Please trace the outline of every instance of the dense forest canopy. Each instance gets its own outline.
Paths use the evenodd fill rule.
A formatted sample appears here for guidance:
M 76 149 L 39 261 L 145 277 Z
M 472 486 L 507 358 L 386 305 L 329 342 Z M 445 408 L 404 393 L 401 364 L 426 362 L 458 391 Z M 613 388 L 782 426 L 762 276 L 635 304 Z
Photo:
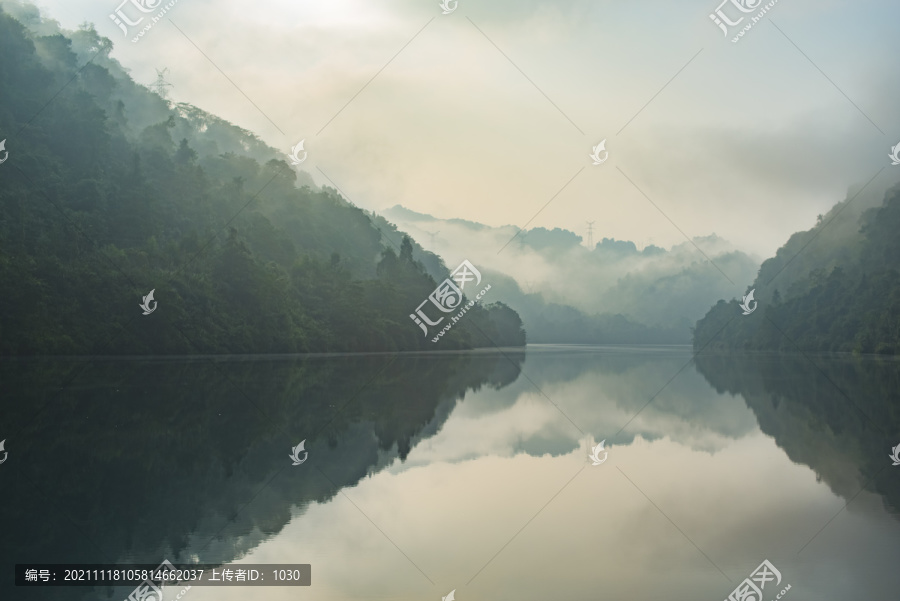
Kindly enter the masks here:
M 307 174 L 296 170 L 255 136 L 193 106 L 173 103 L 134 82 L 123 67 L 108 55 L 113 44 L 88 24 L 75 32 L 64 32 L 30 8 L 18 7 L 17 18 L 0 11 L 0 134 L 11 157 L 0 169 L 0 279 L 5 285 L 0 301 L 0 353 L 8 355 L 47 354 L 158 354 L 426 350 L 522 345 L 526 337 L 517 314 L 504 304 L 475 305 L 461 323 L 435 344 L 408 317 L 449 272 L 439 258 L 328 188 L 316 189 Z M 150 317 L 142 316 L 138 305 L 151 289 L 160 309 Z
M 820 219 L 813 229 L 795 234 L 774 256 L 763 263 L 752 286 L 759 309 L 744 317 L 736 302 L 719 301 L 695 326 L 694 348 L 803 351 L 831 351 L 888 354 L 900 353 L 900 237 L 900 185 L 895 185 L 887 191 L 880 206 L 864 208 L 869 203 L 853 194 Z M 862 206 L 853 211 L 849 204 L 855 201 Z

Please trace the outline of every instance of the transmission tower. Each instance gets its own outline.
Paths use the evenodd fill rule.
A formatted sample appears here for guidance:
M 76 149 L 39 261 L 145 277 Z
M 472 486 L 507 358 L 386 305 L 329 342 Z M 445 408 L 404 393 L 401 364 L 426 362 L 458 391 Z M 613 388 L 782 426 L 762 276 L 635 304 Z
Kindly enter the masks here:
M 593 241 L 593 234 L 592 227 L 595 221 L 589 221 L 591 222 L 586 222 L 588 226 L 588 246 L 589 250 L 593 250 L 594 246 Z
M 440 233 L 440 231 L 435 232 L 433 233 L 426 230 L 422 230 L 430 236 L 430 243 L 432 250 L 434 247 L 434 239 L 436 235 Z
M 157 77 L 154 83 L 150 86 L 158 95 L 164 99 L 168 99 L 169 92 L 167 88 L 174 86 L 165 80 L 165 75 L 169 68 L 163 68 L 162 70 L 156 69 Z

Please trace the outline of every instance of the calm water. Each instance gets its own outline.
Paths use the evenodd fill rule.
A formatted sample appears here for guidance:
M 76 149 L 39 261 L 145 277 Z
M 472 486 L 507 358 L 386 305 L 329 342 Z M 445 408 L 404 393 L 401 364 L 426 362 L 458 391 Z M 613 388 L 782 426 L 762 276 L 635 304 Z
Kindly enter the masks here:
M 790 584 L 785 600 L 888 601 L 900 598 L 900 467 L 891 466 L 890 448 L 900 443 L 900 362 L 869 359 L 759 355 L 700 356 L 692 362 L 688 348 L 535 347 L 526 351 L 358 357 L 95 361 L 0 362 L 0 439 L 7 438 L 8 460 L 0 466 L 0 599 L 123 600 L 133 588 L 10 588 L 14 563 L 219 562 L 312 564 L 312 587 L 268 588 L 194 587 L 181 598 L 191 601 L 302 600 L 439 600 L 455 588 L 456 600 L 722 600 L 766 558 L 782 573 L 782 583 L 765 586 L 765 601 Z M 595 467 L 588 458 L 590 447 L 605 438 L 608 460 Z M 305 438 L 309 460 L 292 467 L 290 449 Z M 174 599 L 183 587 L 170 587 L 165 599 Z

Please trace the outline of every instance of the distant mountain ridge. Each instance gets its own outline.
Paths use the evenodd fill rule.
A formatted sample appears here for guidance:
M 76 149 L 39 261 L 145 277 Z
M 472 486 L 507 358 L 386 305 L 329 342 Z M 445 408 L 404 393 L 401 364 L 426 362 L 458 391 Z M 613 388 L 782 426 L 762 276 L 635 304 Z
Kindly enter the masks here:
M 381 212 L 383 214 L 398 220 L 427 222 L 436 220 L 433 216 L 426 214 L 417 212 L 400 205 L 396 205 Z M 490 229 L 490 226 L 467 220 L 458 218 L 452 218 L 443 221 L 450 223 L 462 225 L 477 230 L 483 230 Z M 511 226 L 502 226 L 505 228 L 515 228 Z
M 759 262 L 714 234 L 697 237 L 667 250 L 651 244 L 639 250 L 634 242 L 605 237 L 591 249 L 586 248 L 582 237 L 566 229 L 538 227 L 523 231 L 514 226 L 493 227 L 463 219 L 441 219 L 397 205 L 382 212 L 382 217 L 396 223 L 396 227 L 408 232 L 450 263 L 466 258 L 476 263 L 495 282 L 492 294 L 520 314 L 530 342 L 622 344 L 633 343 L 690 344 L 692 326 L 721 294 L 735 294 L 735 288 L 715 267 L 729 273 L 732 281 L 747 282 L 754 278 Z M 717 264 L 711 265 L 697 247 Z

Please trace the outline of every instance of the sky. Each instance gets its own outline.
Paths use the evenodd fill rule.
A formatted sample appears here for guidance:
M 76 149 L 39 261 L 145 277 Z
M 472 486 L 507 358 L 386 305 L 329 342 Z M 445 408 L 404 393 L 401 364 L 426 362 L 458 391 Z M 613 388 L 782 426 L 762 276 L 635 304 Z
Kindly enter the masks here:
M 377 212 L 397 204 L 442 218 L 461 218 L 496 226 L 564 228 L 586 236 L 586 221 L 594 221 L 594 240 L 608 237 L 668 247 L 690 237 L 717 234 L 750 253 L 769 257 L 793 232 L 810 228 L 854 184 L 891 177 L 890 148 L 900 142 L 900 117 L 895 109 L 900 90 L 900 56 L 895 50 L 900 5 L 889 0 L 779 0 L 735 43 L 730 40 L 767 4 L 754 0 L 732 0 L 756 8 L 725 36 L 710 17 L 719 0 L 613 2 L 608 0 L 458 0 L 453 11 L 443 15 L 438 0 L 254 0 L 177 0 L 162 20 L 135 43 L 130 41 L 149 16 L 126 37 L 109 16 L 118 8 L 134 21 L 143 13 L 119 0 L 44 0 L 37 5 L 68 29 L 88 20 L 117 44 L 112 53 L 140 83 L 151 84 L 158 69 L 167 68 L 171 100 L 190 103 L 251 131 L 285 153 L 302 139 L 309 158 L 303 165 L 317 183 L 335 187 L 356 205 Z M 605 139 L 605 161 L 596 166 L 589 153 Z M 721 10 L 731 20 L 743 14 L 728 0 Z

